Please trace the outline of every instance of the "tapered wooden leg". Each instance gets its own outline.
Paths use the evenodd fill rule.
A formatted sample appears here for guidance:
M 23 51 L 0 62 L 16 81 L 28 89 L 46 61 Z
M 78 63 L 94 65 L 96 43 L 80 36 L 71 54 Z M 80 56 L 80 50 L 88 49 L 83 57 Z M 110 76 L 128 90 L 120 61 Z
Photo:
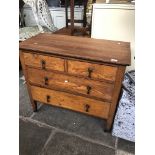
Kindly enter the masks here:
M 112 123 L 107 120 L 104 128 L 104 132 L 110 132 L 112 128 Z
M 33 101 L 35 100 L 31 101 L 32 109 L 33 107 L 33 112 L 37 112 L 37 101 Z

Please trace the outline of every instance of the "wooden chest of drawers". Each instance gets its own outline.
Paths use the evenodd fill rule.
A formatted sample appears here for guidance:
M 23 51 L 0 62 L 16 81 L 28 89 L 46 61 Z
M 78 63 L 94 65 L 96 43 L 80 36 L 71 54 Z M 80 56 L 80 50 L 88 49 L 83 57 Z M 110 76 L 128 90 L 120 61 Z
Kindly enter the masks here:
M 105 119 L 107 123 L 106 130 L 110 130 L 111 129 L 115 112 L 118 101 L 121 88 L 121 84 L 123 79 L 126 65 L 130 65 L 130 44 L 126 42 L 111 41 L 105 40 L 100 40 L 88 38 L 84 38 L 44 33 L 45 34 L 40 34 L 25 41 L 20 44 L 20 58 L 27 85 L 28 90 L 32 106 L 34 111 L 37 111 L 37 101 L 47 104 L 60 107 L 69 109 Z

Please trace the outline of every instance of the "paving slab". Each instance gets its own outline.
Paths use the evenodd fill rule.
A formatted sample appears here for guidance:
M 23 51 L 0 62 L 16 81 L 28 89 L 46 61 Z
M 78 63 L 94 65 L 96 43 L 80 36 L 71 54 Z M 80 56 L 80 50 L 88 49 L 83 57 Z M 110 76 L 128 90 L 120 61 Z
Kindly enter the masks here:
M 61 108 L 59 108 L 52 106 L 47 105 L 43 105 L 40 109 L 35 115 L 35 116 L 31 118 L 47 124 L 76 134 L 98 141 L 103 144 L 108 146 L 115 147 L 115 139 L 117 139 L 110 134 L 112 133 L 105 133 L 103 129 L 104 129 L 104 121 L 101 119 L 89 116 L 81 113 L 75 112 Z
M 25 121 L 21 120 L 19 122 L 19 154 L 22 155 L 38 155 L 41 151 L 46 141 L 50 134 L 51 134 L 52 130 L 47 128 L 41 127 L 40 127 L 37 125 L 30 122 Z
M 115 155 L 115 150 L 101 145 L 96 144 L 83 140 L 82 139 L 72 135 L 68 135 L 63 133 L 56 133 L 49 142 L 46 147 L 42 155 Z
M 120 138 L 118 138 L 118 150 L 122 150 L 132 154 L 135 154 L 135 143 L 133 142 L 128 141 Z
M 116 155 L 135 155 L 133 153 L 125 152 L 127 151 L 117 150 L 116 153 Z

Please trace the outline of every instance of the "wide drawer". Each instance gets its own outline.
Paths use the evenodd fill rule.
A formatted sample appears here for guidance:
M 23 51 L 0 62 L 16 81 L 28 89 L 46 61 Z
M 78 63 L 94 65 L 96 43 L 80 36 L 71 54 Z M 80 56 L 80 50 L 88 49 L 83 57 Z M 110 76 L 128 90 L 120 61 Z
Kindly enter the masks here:
M 57 89 L 64 90 L 68 91 L 85 95 L 88 97 L 93 97 L 106 100 L 106 101 L 111 102 L 112 98 L 113 91 L 114 85 L 109 83 L 101 82 L 90 80 L 85 79 L 71 76 L 66 75 L 52 72 L 30 68 L 27 69 L 28 73 L 28 79 L 30 83 L 39 85 L 44 87 L 45 86 L 49 88 L 53 88 Z
M 76 75 L 80 75 L 90 78 L 102 80 L 105 79 L 103 80 L 115 81 L 116 71 L 117 73 L 117 67 L 110 66 L 98 64 L 89 63 L 85 62 L 76 61 L 68 60 L 68 73 L 74 74 Z
M 35 54 L 28 53 L 24 53 L 24 60 L 26 65 L 39 68 L 43 69 L 47 69 L 60 71 L 64 71 L 64 59 L 52 57 L 51 56 L 47 56 Z
M 31 90 L 32 96 L 34 100 L 49 104 L 65 108 L 70 109 L 84 113 L 102 118 L 108 118 L 109 109 L 110 107 L 110 103 L 109 103 L 98 101 L 80 96 L 78 96 L 63 92 L 51 90 L 50 89 L 42 88 L 34 86 L 31 86 Z

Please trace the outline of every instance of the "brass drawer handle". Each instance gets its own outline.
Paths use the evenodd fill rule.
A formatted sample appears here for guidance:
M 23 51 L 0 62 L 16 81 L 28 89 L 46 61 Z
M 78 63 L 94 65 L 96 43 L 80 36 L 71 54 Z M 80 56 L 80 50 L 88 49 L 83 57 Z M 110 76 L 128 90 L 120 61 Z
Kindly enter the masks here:
M 47 102 L 50 102 L 50 96 L 48 94 L 46 97 Z
M 88 70 L 88 77 L 91 78 L 91 75 L 93 71 L 93 69 L 89 67 Z
M 47 85 L 48 85 L 48 77 L 44 77 L 44 84 Z
M 90 92 L 92 88 L 89 86 L 87 86 L 87 94 L 90 94 Z
M 45 69 L 46 61 L 45 60 L 41 60 L 42 69 Z
M 90 106 L 91 105 L 86 104 L 85 107 L 85 111 L 88 112 L 89 112 Z

